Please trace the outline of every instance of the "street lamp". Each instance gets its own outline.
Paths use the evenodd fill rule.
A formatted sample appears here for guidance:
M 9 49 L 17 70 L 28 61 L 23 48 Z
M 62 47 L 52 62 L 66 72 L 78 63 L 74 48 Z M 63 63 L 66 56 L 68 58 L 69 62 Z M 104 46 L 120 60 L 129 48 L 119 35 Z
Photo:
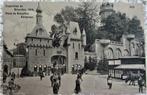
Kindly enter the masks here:
M 129 55 L 130 57 L 131 55 L 131 42 L 135 37 L 135 35 L 133 34 L 129 34 L 127 37 L 127 38 L 129 42 L 129 52 L 130 50 Z

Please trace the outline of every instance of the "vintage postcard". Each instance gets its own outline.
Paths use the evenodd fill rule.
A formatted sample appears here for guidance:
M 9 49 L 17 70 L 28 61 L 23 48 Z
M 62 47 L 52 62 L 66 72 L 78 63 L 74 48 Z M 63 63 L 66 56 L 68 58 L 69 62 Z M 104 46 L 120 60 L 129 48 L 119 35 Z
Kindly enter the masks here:
M 115 3 L 104 1 L 102 2 L 42 2 L 20 2 L 11 2 L 5 1 L 3 7 L 3 41 L 2 76 L 3 74 L 2 82 L 3 94 L 6 95 L 146 95 L 146 75 L 145 56 L 144 15 L 145 17 L 144 5 L 140 3 L 132 4 L 121 2 Z

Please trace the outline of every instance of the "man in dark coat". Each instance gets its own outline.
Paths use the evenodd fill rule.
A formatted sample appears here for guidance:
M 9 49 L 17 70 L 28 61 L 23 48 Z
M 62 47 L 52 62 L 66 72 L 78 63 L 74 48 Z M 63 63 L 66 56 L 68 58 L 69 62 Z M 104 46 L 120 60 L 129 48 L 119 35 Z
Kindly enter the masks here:
M 143 78 L 140 76 L 138 80 L 139 92 L 139 93 L 143 93 L 143 87 L 144 85 Z

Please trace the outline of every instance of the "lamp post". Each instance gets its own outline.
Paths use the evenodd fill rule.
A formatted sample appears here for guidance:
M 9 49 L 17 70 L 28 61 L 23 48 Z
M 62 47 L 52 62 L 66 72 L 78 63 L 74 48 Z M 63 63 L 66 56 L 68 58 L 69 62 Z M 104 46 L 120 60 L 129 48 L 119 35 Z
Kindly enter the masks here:
M 105 39 L 101 39 L 100 42 L 103 48 L 103 59 L 102 57 L 103 61 L 103 65 L 104 63 L 106 66 L 106 61 L 105 58 L 106 60 L 105 55 L 105 47 L 107 47 L 109 45 L 110 41 L 111 40 Z M 108 70 L 108 66 L 106 69 Z
M 129 34 L 127 37 L 127 38 L 129 42 L 129 56 L 131 56 L 131 42 L 135 37 L 135 35 L 133 34 Z

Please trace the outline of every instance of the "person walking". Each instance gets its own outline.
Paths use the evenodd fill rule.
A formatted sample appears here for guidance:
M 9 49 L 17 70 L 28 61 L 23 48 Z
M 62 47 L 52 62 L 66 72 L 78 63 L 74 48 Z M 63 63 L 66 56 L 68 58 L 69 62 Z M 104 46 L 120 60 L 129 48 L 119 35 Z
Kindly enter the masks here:
M 139 92 L 139 93 L 143 93 L 143 87 L 144 85 L 143 78 L 140 76 L 138 80 Z
M 53 73 L 50 77 L 51 85 L 51 87 L 53 87 L 53 83 L 54 75 Z
M 77 77 L 76 81 L 76 85 L 74 91 L 77 95 L 80 91 L 81 93 L 80 81 L 80 77 Z
M 61 85 L 61 76 L 59 72 L 58 74 L 58 81 L 60 87 Z
M 59 90 L 59 82 L 58 84 L 57 79 L 54 79 L 53 82 L 53 94 L 56 95 L 58 94 Z
M 110 90 L 112 87 L 112 79 L 111 74 L 110 74 L 107 79 L 107 83 L 109 87 Z
M 43 72 L 41 70 L 40 75 L 40 80 L 42 80 L 43 76 Z

